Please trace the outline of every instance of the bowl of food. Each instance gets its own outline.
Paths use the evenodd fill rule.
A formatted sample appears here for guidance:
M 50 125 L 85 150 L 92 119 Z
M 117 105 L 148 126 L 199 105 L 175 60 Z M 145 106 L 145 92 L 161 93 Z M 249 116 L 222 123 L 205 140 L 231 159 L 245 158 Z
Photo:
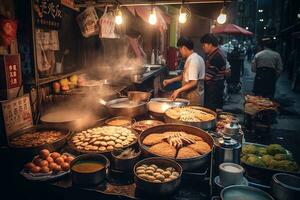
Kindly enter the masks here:
M 124 127 L 118 126 L 99 126 L 101 127 L 96 127 L 83 131 L 76 133 L 74 133 L 68 141 L 68 144 L 72 150 L 79 154 L 86 153 L 110 153 L 112 150 L 122 148 L 133 146 L 137 141 L 137 133 L 133 130 Z
M 135 120 L 129 117 L 122 116 L 118 116 L 118 117 L 111 118 L 105 121 L 105 124 L 111 126 L 119 126 L 126 127 L 130 128 L 133 123 L 135 123 Z
M 103 155 L 99 154 L 85 154 L 79 156 L 71 162 L 70 167 L 71 171 L 72 183 L 80 185 L 97 185 L 103 181 L 106 177 L 107 172 L 110 165 L 110 163 L 108 159 Z
M 165 113 L 164 118 L 166 123 L 178 123 L 185 124 L 197 127 L 202 129 L 207 130 L 214 128 L 216 125 L 216 120 L 217 114 L 213 111 L 203 107 L 193 106 L 187 106 L 183 107 L 179 107 L 169 108 Z
M 158 195 L 166 195 L 174 193 L 179 186 L 181 181 L 182 169 L 180 165 L 176 162 L 172 160 L 164 158 L 147 158 L 137 163 L 134 167 L 134 178 L 136 186 L 139 190 L 146 192 L 147 194 Z
M 33 156 L 39 153 L 42 149 L 47 149 L 52 152 L 57 150 L 61 148 L 65 143 L 70 133 L 67 129 L 59 128 L 55 128 L 48 126 L 33 126 L 19 130 L 11 135 L 9 138 L 9 145 L 11 149 L 15 150 L 19 153 L 30 156 Z
M 38 155 L 34 156 L 32 160 L 24 165 L 24 169 L 21 171 L 21 175 L 23 175 L 26 179 L 36 181 L 44 181 L 57 179 L 69 173 L 70 171 L 70 163 L 74 160 L 74 156 L 71 155 L 67 153 L 51 152 L 47 149 L 44 149 L 40 151 Z
M 132 127 L 133 129 L 139 133 L 140 133 L 152 127 L 160 125 L 163 125 L 164 123 L 160 121 L 156 120 L 144 120 L 136 122 L 132 125 Z
M 141 152 L 139 148 L 138 147 L 134 148 L 132 147 L 128 147 L 130 148 L 121 149 L 117 149 L 111 152 L 112 162 L 112 168 L 121 171 L 126 171 L 131 172 L 134 166 L 139 160 Z
M 242 166 L 244 167 L 248 175 L 252 177 L 258 177 L 264 180 L 268 183 L 270 182 L 273 175 L 277 173 L 284 173 L 293 174 L 299 176 L 300 174 L 300 169 L 298 163 L 294 159 L 292 153 L 284 148 L 280 144 L 275 144 L 265 145 L 253 143 L 244 143 L 242 148 L 241 161 Z
M 180 124 L 165 124 L 150 128 L 146 130 L 139 135 L 138 141 L 142 151 L 143 155 L 147 157 L 161 157 L 170 159 L 174 160 L 180 164 L 184 170 L 192 170 L 201 167 L 205 166 L 210 161 L 211 150 L 213 146 L 213 139 L 208 133 L 203 130 L 196 127 Z

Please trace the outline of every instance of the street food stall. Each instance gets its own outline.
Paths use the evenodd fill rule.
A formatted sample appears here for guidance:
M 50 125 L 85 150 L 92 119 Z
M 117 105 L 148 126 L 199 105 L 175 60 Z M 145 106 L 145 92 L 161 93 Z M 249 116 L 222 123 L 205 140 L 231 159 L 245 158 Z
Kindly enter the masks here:
M 265 145 L 245 142 L 243 129 L 237 117 L 233 113 L 217 112 L 203 107 L 191 105 L 189 100 L 179 98 L 172 100 L 163 97 L 162 81 L 168 72 L 168 47 L 172 45 L 169 37 L 174 37 L 178 31 L 170 33 L 170 28 L 174 22 L 174 10 L 182 12 L 188 7 L 183 3 L 215 3 L 222 6 L 224 1 L 140 1 L 84 1 L 32 0 L 30 6 L 32 35 L 33 65 L 32 77 L 29 72 L 22 84 L 26 94 L 1 101 L 1 131 L 5 135 L 6 144 L 0 147 L 4 159 L 5 179 L 19 193 L 10 195 L 26 199 L 77 199 L 81 198 L 104 199 L 217 199 L 293 199 L 299 193 L 300 169 L 291 151 L 278 144 Z M 245 112 L 249 113 L 249 103 L 261 107 L 253 97 L 246 96 Z M 289 180 L 290 187 L 281 186 Z M 281 197 L 282 191 L 286 191 L 285 196 Z M 176 7 L 168 8 L 169 4 Z

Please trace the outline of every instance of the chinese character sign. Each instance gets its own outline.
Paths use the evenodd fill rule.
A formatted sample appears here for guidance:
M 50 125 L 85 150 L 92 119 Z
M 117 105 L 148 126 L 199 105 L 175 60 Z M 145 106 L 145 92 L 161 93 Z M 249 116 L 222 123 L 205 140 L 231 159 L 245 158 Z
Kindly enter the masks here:
M 19 55 L 5 55 L 4 58 L 5 67 L 7 84 L 7 88 L 10 89 L 18 87 L 22 86 L 21 85 L 22 80 L 21 77 L 21 73 L 20 60 Z
M 28 94 L 21 97 L 12 100 L 4 101 L 2 103 L 2 109 L 5 127 L 7 137 L 8 136 L 20 129 L 34 125 L 33 124 L 32 115 L 29 96 Z
M 34 7 L 33 5 L 34 10 L 36 25 L 39 29 L 40 28 L 59 29 L 60 27 L 62 16 L 62 12 L 61 7 L 60 0 L 34 0 Z

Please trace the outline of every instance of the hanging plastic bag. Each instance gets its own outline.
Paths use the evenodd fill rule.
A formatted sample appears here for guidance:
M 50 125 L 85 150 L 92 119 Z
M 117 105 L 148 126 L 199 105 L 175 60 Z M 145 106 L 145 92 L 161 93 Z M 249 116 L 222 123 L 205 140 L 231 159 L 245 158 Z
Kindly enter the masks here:
M 95 35 L 97 35 L 99 31 L 98 20 L 99 20 L 98 16 L 94 7 L 88 7 L 81 13 L 77 16 L 77 23 L 78 23 L 83 36 L 87 38 L 88 37 Z
M 99 29 L 100 27 L 99 34 L 99 38 L 118 38 L 118 37 L 115 33 L 115 18 L 113 14 L 107 12 L 107 7 L 106 5 L 104 13 L 100 19 L 99 22 Z
M 16 37 L 17 27 L 17 22 L 16 20 L 6 19 L 0 19 L 0 45 L 7 46 L 9 46 Z

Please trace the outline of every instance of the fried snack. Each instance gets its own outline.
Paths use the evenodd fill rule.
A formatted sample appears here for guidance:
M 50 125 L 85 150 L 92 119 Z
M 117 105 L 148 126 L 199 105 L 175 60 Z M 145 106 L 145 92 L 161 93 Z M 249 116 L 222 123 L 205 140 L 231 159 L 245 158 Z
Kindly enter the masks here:
M 211 150 L 211 148 L 206 142 L 202 141 L 198 141 L 194 144 L 188 145 L 188 147 L 201 154 L 201 155 L 205 154 Z
M 162 156 L 168 157 L 175 158 L 176 154 L 176 149 L 172 146 L 165 142 L 161 142 L 161 143 L 156 144 L 152 146 L 149 148 L 149 152 L 150 152 L 157 155 Z
M 179 159 L 183 159 L 197 157 L 201 155 L 192 149 L 188 147 L 184 147 L 180 149 L 179 150 L 176 158 Z
M 195 135 L 189 134 L 188 133 L 188 137 L 196 141 L 202 141 L 204 140 L 200 137 Z
M 150 134 L 144 138 L 143 143 L 145 145 L 154 145 L 162 142 L 165 136 L 166 135 L 160 134 L 156 133 L 158 134 L 153 133 L 155 134 Z

